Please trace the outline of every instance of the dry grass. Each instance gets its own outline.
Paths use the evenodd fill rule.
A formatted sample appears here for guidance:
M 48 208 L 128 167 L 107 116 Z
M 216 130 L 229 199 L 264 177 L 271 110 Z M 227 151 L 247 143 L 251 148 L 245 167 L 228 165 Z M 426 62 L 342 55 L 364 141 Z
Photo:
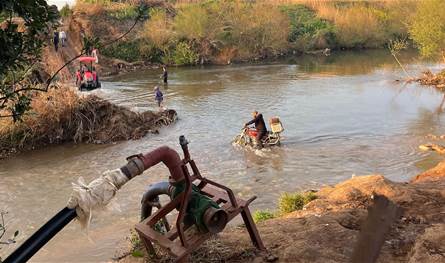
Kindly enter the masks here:
M 442 71 L 436 74 L 432 73 L 432 72 L 428 70 L 422 73 L 424 74 L 419 78 L 415 80 L 423 85 L 429 86 L 433 86 L 440 90 L 445 90 L 445 70 Z
M 236 248 L 230 244 L 228 244 L 215 235 L 203 243 L 199 248 L 192 252 L 190 258 L 190 262 L 203 263 L 230 262 L 247 262 L 258 254 L 262 254 L 251 245 L 245 246 L 237 246 Z M 173 262 L 174 258 L 164 249 L 163 249 L 156 244 L 154 246 L 156 252 L 156 256 L 153 255 L 149 256 L 144 247 L 138 236 L 136 236 L 137 241 L 135 246 L 131 248 L 132 252 L 137 251 L 136 255 L 144 257 L 144 262 L 157 263 L 162 263 Z M 129 255 L 131 253 L 127 253 L 117 258 L 121 263 L 130 262 L 134 262 Z
M 144 23 L 143 29 L 140 33 L 141 37 L 148 38 L 156 47 L 161 48 L 169 42 L 173 38 L 172 24 L 170 20 L 167 15 L 166 11 L 159 9 L 155 9 L 150 12 L 150 19 Z
M 122 140 L 138 139 L 150 132 L 155 132 L 159 126 L 169 124 L 176 119 L 176 112 L 172 110 L 159 113 L 149 111 L 141 113 L 133 112 L 123 107 L 117 106 L 105 100 L 93 95 L 80 97 L 71 88 L 57 88 L 44 93 L 37 94 L 32 103 L 32 110 L 24 117 L 22 122 L 14 123 L 10 120 L 2 120 L 0 131 L 0 157 L 4 157 L 12 152 L 37 148 L 45 145 L 62 143 L 66 142 L 105 143 Z

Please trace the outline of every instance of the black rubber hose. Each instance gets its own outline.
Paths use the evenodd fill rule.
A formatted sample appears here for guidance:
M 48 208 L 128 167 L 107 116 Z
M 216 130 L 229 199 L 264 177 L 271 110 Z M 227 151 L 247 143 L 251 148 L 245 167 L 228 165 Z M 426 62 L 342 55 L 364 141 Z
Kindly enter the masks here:
M 20 246 L 2 262 L 5 263 L 21 263 L 26 262 L 40 249 L 52 238 L 70 222 L 76 217 L 76 213 L 75 209 L 70 209 L 65 207 L 39 229 Z
M 170 184 L 167 182 L 160 182 L 149 186 L 147 190 L 143 195 L 141 202 L 141 221 L 150 216 L 152 212 L 152 204 L 160 201 L 158 196 L 162 194 L 169 195 L 170 197 L 169 187 L 170 189 Z

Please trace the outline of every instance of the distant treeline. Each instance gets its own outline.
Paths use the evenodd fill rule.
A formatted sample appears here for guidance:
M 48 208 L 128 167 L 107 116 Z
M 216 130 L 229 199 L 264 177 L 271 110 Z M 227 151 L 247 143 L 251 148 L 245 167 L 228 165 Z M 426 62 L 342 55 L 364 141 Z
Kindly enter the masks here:
M 108 56 L 131 61 L 143 60 L 168 64 L 182 65 L 202 63 L 228 63 L 232 61 L 241 61 L 266 58 L 289 53 L 297 53 L 328 48 L 337 49 L 383 48 L 392 40 L 403 39 L 418 47 L 426 55 L 435 55 L 444 50 L 445 44 L 445 1 L 437 0 L 414 1 L 408 0 L 378 1 L 311 1 L 307 0 L 277 1 L 207 0 L 209 1 L 168 1 L 149 10 L 149 19 L 139 28 L 136 36 L 129 38 L 105 49 L 102 53 Z M 137 14 L 135 1 L 106 1 L 82 0 L 73 8 L 85 11 L 102 9 L 107 16 L 119 20 L 130 20 Z

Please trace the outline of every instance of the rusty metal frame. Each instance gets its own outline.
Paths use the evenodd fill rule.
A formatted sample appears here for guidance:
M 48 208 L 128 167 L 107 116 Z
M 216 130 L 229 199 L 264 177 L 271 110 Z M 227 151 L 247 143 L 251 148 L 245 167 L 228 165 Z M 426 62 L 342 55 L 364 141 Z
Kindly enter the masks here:
M 175 262 L 186 262 L 190 253 L 206 240 L 212 236 L 210 232 L 204 233 L 198 233 L 187 238 L 184 232 L 193 225 L 184 223 L 184 218 L 188 201 L 192 190 L 192 182 L 199 181 L 197 185 L 202 194 L 206 195 L 221 206 L 227 213 L 229 221 L 239 214 L 241 215 L 253 244 L 260 250 L 265 250 L 265 248 L 252 217 L 248 205 L 257 198 L 255 196 L 246 201 L 241 199 L 237 199 L 231 189 L 225 186 L 203 177 L 200 173 L 194 161 L 190 157 L 186 141 L 181 143 L 184 155 L 181 166 L 184 176 L 186 186 L 184 191 L 164 206 L 159 209 L 152 215 L 135 226 L 135 228 L 147 250 L 151 254 L 156 255 L 152 242 L 156 243 L 161 247 L 168 250 L 170 254 L 176 257 Z M 158 221 L 163 220 L 171 212 L 178 208 L 179 212 L 176 221 L 175 227 L 167 228 L 167 233 L 163 234 L 156 232 L 153 228 Z M 191 175 L 187 167 L 188 163 L 193 173 Z M 179 241 L 175 239 L 179 237 Z

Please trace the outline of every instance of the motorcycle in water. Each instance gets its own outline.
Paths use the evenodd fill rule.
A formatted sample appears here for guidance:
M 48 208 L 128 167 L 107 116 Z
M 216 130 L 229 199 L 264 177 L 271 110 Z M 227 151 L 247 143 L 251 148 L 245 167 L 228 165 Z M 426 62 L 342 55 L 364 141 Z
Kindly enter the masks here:
M 281 143 L 281 133 L 284 129 L 278 117 L 274 117 L 269 120 L 270 128 L 271 126 L 271 131 L 268 131 L 266 135 L 261 139 L 263 147 L 267 147 L 276 146 Z M 248 127 L 244 127 L 239 135 L 234 138 L 233 143 L 242 146 L 246 146 L 257 147 L 257 143 L 256 139 L 257 133 L 258 133 L 256 129 Z

